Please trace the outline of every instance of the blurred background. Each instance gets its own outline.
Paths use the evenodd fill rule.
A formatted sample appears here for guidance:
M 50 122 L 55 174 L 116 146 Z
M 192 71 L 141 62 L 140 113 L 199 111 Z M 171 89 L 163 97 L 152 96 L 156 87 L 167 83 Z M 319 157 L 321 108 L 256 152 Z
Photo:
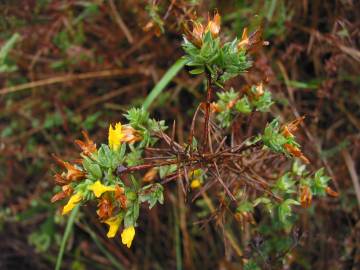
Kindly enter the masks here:
M 120 236 L 112 240 L 106 239 L 106 227 L 95 218 L 93 205 L 84 208 L 77 218 L 66 247 L 62 265 L 66 269 L 241 269 L 241 262 L 252 256 L 269 257 L 274 262 L 271 269 L 360 269 L 360 221 L 359 216 L 360 198 L 359 177 L 360 165 L 360 1 L 352 0 L 237 0 L 218 1 L 202 0 L 133 1 L 103 0 L 0 0 L 0 265 L 0 269 L 54 269 L 56 259 L 67 218 L 58 214 L 59 204 L 51 204 L 50 199 L 54 192 L 53 174 L 56 168 L 50 154 L 54 153 L 68 160 L 76 158 L 78 151 L 72 142 L 81 136 L 81 130 L 86 130 L 97 143 L 106 141 L 108 123 L 124 120 L 123 113 L 132 106 L 140 106 L 148 94 L 172 65 L 182 56 L 182 23 L 193 18 L 195 14 L 206 19 L 216 8 L 222 16 L 223 35 L 232 38 L 241 35 L 244 26 L 253 30 L 262 24 L 265 38 L 270 44 L 254 56 L 253 72 L 240 78 L 246 82 L 259 81 L 265 77 L 277 103 L 272 109 L 269 118 L 276 116 L 291 120 L 300 115 L 306 115 L 306 126 L 299 137 L 304 152 L 311 159 L 313 168 L 324 167 L 332 180 L 332 186 L 340 193 L 338 198 L 325 197 L 315 201 L 309 210 L 300 210 L 295 232 L 281 232 L 264 221 L 267 217 L 258 217 L 259 229 L 241 228 L 235 223 L 227 224 L 233 232 L 225 237 L 218 220 L 209 220 L 209 210 L 202 200 L 186 200 L 175 182 L 166 186 L 165 204 L 151 210 L 143 209 L 137 235 L 132 248 L 128 249 L 121 244 Z M 192 76 L 182 69 L 150 107 L 151 115 L 158 119 L 165 119 L 169 125 L 176 119 L 179 141 L 188 133 L 194 108 L 204 99 L 204 78 Z M 260 252 L 260 246 L 265 246 L 268 253 Z M 277 266 L 276 260 L 282 259 L 282 266 Z

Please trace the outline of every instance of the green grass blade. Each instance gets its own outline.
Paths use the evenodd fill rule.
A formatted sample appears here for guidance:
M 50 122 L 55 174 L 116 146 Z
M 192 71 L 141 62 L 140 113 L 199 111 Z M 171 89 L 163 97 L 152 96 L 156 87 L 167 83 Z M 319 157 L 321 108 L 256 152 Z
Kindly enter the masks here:
M 143 107 L 145 110 L 148 110 L 150 106 L 157 97 L 158 97 L 168 84 L 176 75 L 185 65 L 186 64 L 186 60 L 184 58 L 180 58 L 171 66 L 161 79 L 155 86 L 151 91 L 149 95 L 146 98 L 144 102 Z
M 20 34 L 16 33 L 14 33 L 11 37 L 11 38 L 7 40 L 3 46 L 1 47 L 0 52 L 0 62 L 2 63 L 8 56 L 11 50 L 19 39 L 21 38 Z
M 272 18 L 277 4 L 277 0 L 272 0 L 267 14 L 266 16 L 269 21 L 271 21 Z
M 55 270 L 60 270 L 64 253 L 65 247 L 66 247 L 66 243 L 70 235 L 71 231 L 73 227 L 74 222 L 78 212 L 79 212 L 79 206 L 76 206 L 72 211 L 67 222 L 67 223 L 64 234 L 61 241 L 60 249 L 58 254 L 56 263 Z

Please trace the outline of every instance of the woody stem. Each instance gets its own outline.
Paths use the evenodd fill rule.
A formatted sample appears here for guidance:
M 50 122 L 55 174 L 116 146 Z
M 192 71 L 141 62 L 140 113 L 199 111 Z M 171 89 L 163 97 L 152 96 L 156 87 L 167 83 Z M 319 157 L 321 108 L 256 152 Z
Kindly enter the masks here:
M 210 110 L 210 106 L 212 95 L 212 89 L 211 85 L 212 85 L 211 73 L 209 71 L 207 74 L 207 90 L 205 108 L 205 114 L 204 133 L 204 140 L 203 144 L 204 152 L 205 154 L 208 150 L 209 138 L 209 126 Z

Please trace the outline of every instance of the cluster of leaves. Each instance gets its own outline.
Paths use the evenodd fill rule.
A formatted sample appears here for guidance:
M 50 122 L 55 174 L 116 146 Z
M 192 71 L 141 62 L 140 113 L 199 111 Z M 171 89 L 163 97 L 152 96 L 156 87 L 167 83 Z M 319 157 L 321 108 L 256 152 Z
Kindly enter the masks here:
M 273 185 L 272 191 L 281 201 L 270 196 L 262 196 L 252 200 L 245 200 L 240 203 L 237 208 L 237 216 L 244 220 L 251 221 L 256 208 L 269 214 L 270 218 L 270 223 L 258 224 L 259 230 L 263 235 L 268 237 L 268 239 L 256 247 L 260 253 L 269 255 L 274 254 L 281 259 L 290 250 L 295 246 L 301 236 L 294 232 L 294 226 L 298 218 L 294 211 L 294 206 L 301 205 L 306 208 L 309 207 L 313 196 L 323 196 L 327 193 L 336 196 L 335 192 L 331 191 L 328 185 L 329 177 L 324 174 L 324 169 L 322 168 L 313 173 L 308 170 L 305 165 L 297 160 L 293 162 L 291 169 L 286 172 L 281 176 L 277 180 Z M 245 265 L 245 269 L 262 269 L 258 266 L 264 264 L 264 258 L 252 255 L 250 260 Z M 291 237 L 287 237 L 282 234 L 283 229 L 288 232 L 292 231 Z
M 142 140 L 139 143 L 138 148 L 142 149 L 143 148 L 154 145 L 158 139 L 152 135 L 155 133 L 163 131 L 167 128 L 165 125 L 165 121 L 163 120 L 158 121 L 154 119 L 150 118 L 149 113 L 145 110 L 141 108 L 133 108 L 128 110 L 124 117 L 128 120 L 130 125 L 141 133 Z
M 296 142 L 294 137 L 285 137 L 280 131 L 280 123 L 278 119 L 277 118 L 272 121 L 265 126 L 264 133 L 261 135 L 261 139 L 267 147 L 268 147 L 273 151 L 279 153 L 283 153 L 288 154 L 287 150 L 284 147 L 285 144 L 290 144 L 299 147 L 300 145 Z
M 194 23 L 194 30 L 188 37 L 184 37 L 183 48 L 186 53 L 185 58 L 187 61 L 187 66 L 191 67 L 190 74 L 200 74 L 205 72 L 212 75 L 211 76 L 213 83 L 219 85 L 220 87 L 228 80 L 246 71 L 251 66 L 251 62 L 246 54 L 246 50 L 238 46 L 239 41 L 236 37 L 233 41 L 222 44 L 219 36 L 218 35 L 220 28 L 220 19 L 216 13 L 213 21 L 209 21 L 206 29 L 199 23 Z
M 308 159 L 304 156 L 300 149 L 300 145 L 295 141 L 295 136 L 291 133 L 297 130 L 297 126 L 302 122 L 303 118 L 298 119 L 287 125 L 281 126 L 280 125 L 279 121 L 276 117 L 274 120 L 266 125 L 264 132 L 258 139 L 262 141 L 266 147 L 273 151 L 277 153 L 282 153 L 290 157 L 297 157 L 304 161 L 305 163 L 309 163 Z
M 240 99 L 240 93 L 235 92 L 233 88 L 227 91 L 217 93 L 218 101 L 214 105 L 214 110 L 219 112 L 216 117 L 219 122 L 219 125 L 223 128 L 228 128 L 236 117 L 241 113 L 242 114 L 247 115 L 254 111 L 267 112 L 272 104 L 273 104 L 270 91 L 266 90 L 262 90 L 262 84 L 261 84 L 257 86 L 252 86 L 247 93 L 245 93 Z

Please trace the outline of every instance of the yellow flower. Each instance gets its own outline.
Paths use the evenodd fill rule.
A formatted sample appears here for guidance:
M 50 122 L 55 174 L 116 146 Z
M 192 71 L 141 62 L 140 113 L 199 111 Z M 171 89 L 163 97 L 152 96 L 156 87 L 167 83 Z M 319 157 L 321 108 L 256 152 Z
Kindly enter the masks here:
M 82 200 L 83 196 L 84 195 L 80 192 L 78 192 L 70 197 L 69 201 L 67 203 L 64 207 L 62 213 L 62 215 L 64 215 L 68 213 Z
M 125 228 L 121 234 L 122 242 L 125 245 L 129 248 L 130 248 L 135 235 L 135 230 L 133 226 L 127 228 Z
M 122 219 L 122 217 L 120 216 L 115 216 L 117 217 L 112 217 L 104 221 L 108 226 L 109 224 L 109 230 L 107 234 L 108 239 L 109 238 L 113 238 L 116 234 L 121 223 Z
M 124 135 L 122 132 L 122 126 L 120 122 L 119 122 L 115 124 L 115 128 L 114 129 L 112 125 L 109 126 L 108 143 L 110 148 L 115 151 L 118 150 L 121 144 L 121 139 L 122 139 Z
M 192 189 L 196 189 L 200 187 L 201 186 L 201 182 L 200 177 L 202 176 L 203 172 L 201 169 L 198 169 L 190 171 L 188 175 L 191 179 L 192 180 L 190 186 Z
M 115 191 L 115 189 L 116 188 L 103 185 L 99 180 L 93 184 L 88 187 L 89 190 L 93 191 L 93 192 L 98 199 L 104 192 L 111 191 Z
M 191 185 L 190 185 L 192 189 L 196 189 L 200 187 L 201 185 L 201 183 L 199 179 L 195 179 L 191 181 Z

